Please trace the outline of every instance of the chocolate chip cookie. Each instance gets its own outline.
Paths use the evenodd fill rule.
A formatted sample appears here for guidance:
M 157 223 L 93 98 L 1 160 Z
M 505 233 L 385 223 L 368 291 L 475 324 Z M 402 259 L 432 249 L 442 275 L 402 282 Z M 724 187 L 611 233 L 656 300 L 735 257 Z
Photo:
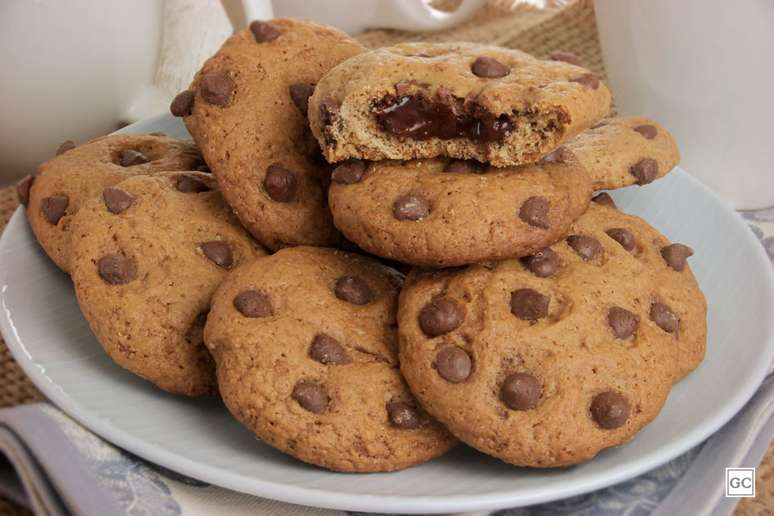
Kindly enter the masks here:
M 334 245 L 339 239 L 326 206 L 325 186 L 330 171 L 319 155 L 319 148 L 309 130 L 306 114 L 308 98 L 322 75 L 339 62 L 362 51 L 361 45 L 335 29 L 308 22 L 278 19 L 267 22 L 253 22 L 249 29 L 233 35 L 198 73 L 190 87 L 175 98 L 170 108 L 174 115 L 184 117 L 186 125 L 220 183 L 223 194 L 247 229 L 266 247 L 276 249 L 289 245 Z
M 570 156 L 563 161 L 497 169 L 476 162 L 435 159 L 404 162 L 394 161 L 367 162 L 351 160 L 340 165 L 333 171 L 328 201 L 336 225 L 347 238 L 366 251 L 382 257 L 416 265 L 442 267 L 524 255 L 537 251 L 561 239 L 575 220 L 585 211 L 592 193 L 590 178 L 583 167 Z
M 573 153 L 591 174 L 594 190 L 622 188 L 633 184 L 645 185 L 665 175 L 679 162 L 680 156 L 678 148 L 670 133 L 662 126 L 653 120 L 641 117 L 620 117 L 600 121 L 592 128 L 582 133 L 547 156 L 546 160 L 560 160 L 569 153 Z
M 495 166 L 508 166 L 534 162 L 608 113 L 610 106 L 610 92 L 589 70 L 564 62 L 539 60 L 520 51 L 470 43 L 406 43 L 361 54 L 335 67 L 320 80 L 309 102 L 309 122 L 326 158 L 333 163 L 351 158 L 374 160 L 449 157 L 487 162 Z
M 78 146 L 71 141 L 64 142 L 58 149 L 55 157 L 40 165 L 35 174 L 24 179 L 16 187 L 21 203 L 27 205 L 27 214 L 30 225 L 40 244 L 51 259 L 62 270 L 69 273 L 70 245 L 70 235 L 72 219 L 85 201 L 98 195 L 106 188 L 135 175 L 152 174 L 161 171 L 192 170 L 202 163 L 200 155 L 192 143 L 162 136 L 121 134 L 102 137 Z
M 673 244 L 642 220 L 604 205 L 593 204 L 573 226 L 565 240 L 526 258 L 473 265 L 461 270 L 427 271 L 416 269 L 408 276 L 401 295 L 398 315 L 401 372 L 424 408 L 464 442 L 502 460 L 517 465 L 548 467 L 574 464 L 591 458 L 604 448 L 625 443 L 658 414 L 674 382 L 695 368 L 703 358 L 706 336 L 706 302 L 685 260 L 693 252 L 683 244 Z
M 266 254 L 240 226 L 217 190 L 215 180 L 211 175 L 195 171 L 134 177 L 104 189 L 99 195 L 84 203 L 72 222 L 72 277 L 80 307 L 92 330 L 105 350 L 116 363 L 169 392 L 188 395 L 215 393 L 216 388 L 213 363 L 202 341 L 202 334 L 212 294 L 228 272 L 242 263 Z
M 395 315 L 401 275 L 367 257 L 326 248 L 294 247 L 257 260 L 231 273 L 216 292 L 205 330 L 205 341 L 215 360 L 220 394 L 231 413 L 266 443 L 304 461 L 338 471 L 363 472 L 398 470 L 440 456 L 457 442 L 419 407 L 398 371 Z

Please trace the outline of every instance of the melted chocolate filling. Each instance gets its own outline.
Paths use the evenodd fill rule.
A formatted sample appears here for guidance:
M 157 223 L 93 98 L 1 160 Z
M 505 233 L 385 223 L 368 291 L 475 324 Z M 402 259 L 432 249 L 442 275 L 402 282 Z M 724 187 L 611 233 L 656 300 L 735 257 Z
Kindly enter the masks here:
M 497 116 L 481 105 L 474 102 L 455 97 L 437 98 L 432 100 L 423 94 L 401 95 L 387 95 L 374 104 L 373 111 L 381 129 L 401 137 L 406 137 L 418 140 L 426 140 L 431 138 L 450 139 L 460 137 L 466 137 L 478 142 L 500 142 L 512 131 L 512 123 L 508 115 L 504 114 Z

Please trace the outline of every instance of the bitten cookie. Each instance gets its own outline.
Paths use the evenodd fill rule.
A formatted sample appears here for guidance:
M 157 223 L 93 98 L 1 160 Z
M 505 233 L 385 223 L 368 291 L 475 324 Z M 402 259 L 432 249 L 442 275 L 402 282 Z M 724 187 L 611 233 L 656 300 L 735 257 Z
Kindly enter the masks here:
M 391 161 L 372 162 L 348 161 L 335 169 L 329 191 L 329 203 L 336 227 L 350 240 L 366 251 L 382 257 L 416 265 L 442 267 L 525 255 L 536 251 L 561 239 L 575 220 L 585 211 L 592 193 L 590 178 L 581 165 L 570 156 L 562 162 L 496 169 L 474 162 L 441 160 Z
M 337 30 L 312 23 L 293 20 L 273 20 L 269 22 L 252 22 L 250 28 L 231 37 L 197 74 L 189 89 L 176 97 L 171 106 L 173 115 L 185 117 L 186 125 L 218 180 L 224 196 L 247 229 L 265 246 L 274 250 L 289 245 L 332 245 L 338 243 L 339 235 L 333 226 L 324 193 L 330 169 L 319 157 L 319 148 L 309 130 L 306 115 L 308 98 L 321 76 L 339 62 L 362 51 L 362 46 Z
M 56 265 L 65 272 L 69 272 L 71 222 L 74 216 L 85 201 L 100 194 L 103 189 L 135 175 L 150 174 L 162 171 L 191 170 L 202 164 L 200 155 L 191 142 L 172 139 L 164 136 L 119 134 L 102 137 L 76 147 L 72 142 L 65 142 L 57 152 L 57 156 L 42 164 L 34 175 L 24 179 L 17 187 L 20 201 L 26 205 L 29 223 L 41 246 Z
M 216 393 L 214 366 L 202 340 L 202 333 L 212 294 L 229 271 L 240 264 L 265 254 L 241 227 L 216 189 L 215 179 L 208 174 L 185 172 L 134 177 L 103 190 L 101 194 L 85 203 L 73 221 L 72 277 L 80 307 L 92 330 L 104 349 L 116 363 L 169 392 L 188 395 Z
M 650 119 L 639 117 L 622 117 L 603 120 L 554 151 L 544 159 L 548 161 L 561 161 L 569 152 L 591 173 L 594 190 L 622 188 L 634 184 L 645 185 L 666 174 L 679 162 L 680 156 L 678 147 L 669 132 L 658 123 Z
M 610 106 L 610 92 L 589 70 L 563 62 L 539 60 L 520 51 L 470 43 L 407 43 L 363 53 L 337 66 L 320 80 L 309 103 L 309 123 L 328 161 L 336 162 L 351 158 L 374 160 L 449 157 L 487 162 L 495 166 L 508 166 L 534 162 L 608 113 Z
M 574 225 L 564 241 L 525 259 L 475 265 L 463 269 L 431 272 L 415 269 L 408 277 L 401 295 L 398 315 L 401 371 L 422 406 L 462 441 L 504 461 L 518 465 L 545 467 L 570 465 L 592 458 L 602 449 L 628 441 L 660 412 L 673 383 L 696 367 L 703 358 L 706 336 L 706 303 L 686 261 L 691 249 L 681 244 L 672 244 L 643 220 L 594 203 Z
M 395 315 L 401 275 L 377 262 L 361 256 L 327 248 L 297 247 L 286 249 L 246 265 L 231 273 L 216 292 L 205 330 L 205 341 L 215 360 L 220 394 L 231 413 L 263 441 L 301 460 L 334 470 L 352 472 L 393 471 L 429 460 L 446 452 L 457 442 L 442 427 L 419 408 L 398 371 Z

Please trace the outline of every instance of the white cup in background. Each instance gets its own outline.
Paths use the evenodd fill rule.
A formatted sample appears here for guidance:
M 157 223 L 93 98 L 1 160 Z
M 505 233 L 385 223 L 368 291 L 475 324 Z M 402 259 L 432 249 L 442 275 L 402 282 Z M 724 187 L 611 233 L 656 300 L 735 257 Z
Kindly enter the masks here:
M 35 170 L 40 162 L 49 159 L 62 141 L 71 139 L 79 143 L 116 129 L 119 121 L 131 122 L 167 111 L 171 98 L 187 85 L 204 60 L 217 50 L 227 36 L 253 19 L 270 19 L 274 8 L 276 17 L 298 17 L 331 24 L 349 32 L 375 27 L 432 30 L 445 28 L 467 19 L 483 4 L 484 0 L 465 0 L 453 14 L 431 9 L 425 0 L 163 0 L 5 0 L 0 2 L 0 62 L 3 68 L 0 87 L 0 186 Z
M 673 133 L 681 150 L 683 167 L 739 209 L 753 209 L 774 206 L 774 142 L 772 138 L 774 116 L 774 0 L 748 0 L 742 3 L 723 0 L 597 0 L 595 7 L 601 43 L 610 83 L 620 114 L 641 115 L 655 118 Z

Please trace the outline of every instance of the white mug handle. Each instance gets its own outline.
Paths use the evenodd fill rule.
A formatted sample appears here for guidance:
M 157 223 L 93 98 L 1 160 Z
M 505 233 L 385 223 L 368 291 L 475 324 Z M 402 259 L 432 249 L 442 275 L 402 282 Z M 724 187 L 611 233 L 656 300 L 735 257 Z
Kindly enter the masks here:
M 485 0 L 462 0 L 461 4 L 455 11 L 449 12 L 439 10 L 431 6 L 428 0 L 394 0 L 390 1 L 379 1 L 374 19 L 380 27 L 419 31 L 429 31 L 445 29 L 460 23 L 468 19 L 483 6 Z

